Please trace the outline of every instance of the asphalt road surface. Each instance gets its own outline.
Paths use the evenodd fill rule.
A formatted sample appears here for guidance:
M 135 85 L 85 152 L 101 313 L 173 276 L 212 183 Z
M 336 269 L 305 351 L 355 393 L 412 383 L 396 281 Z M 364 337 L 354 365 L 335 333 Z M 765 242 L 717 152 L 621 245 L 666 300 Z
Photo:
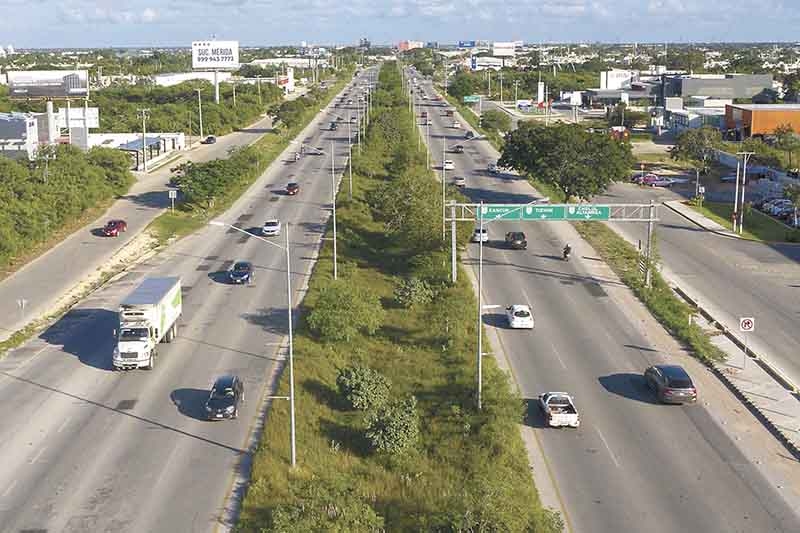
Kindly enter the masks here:
M 800 309 L 800 246 L 789 244 L 765 244 L 722 237 L 704 230 L 662 205 L 658 211 L 660 220 L 656 227 L 658 253 L 662 263 L 680 278 L 683 284 L 703 295 L 703 301 L 721 311 L 720 320 L 730 329 L 738 331 L 740 317 L 755 317 L 757 330 L 748 336 L 748 345 L 782 368 L 796 384 L 800 384 L 800 330 L 797 326 Z M 597 202 L 634 203 L 646 203 L 650 201 L 679 200 L 684 198 L 672 191 L 619 183 L 612 186 L 607 194 L 599 198 Z M 637 224 L 616 224 L 615 229 L 633 240 L 646 239 L 645 227 Z
M 0 531 L 172 532 L 211 531 L 218 523 L 263 397 L 266 381 L 286 352 L 280 345 L 287 330 L 284 251 L 230 229 L 209 226 L 186 238 L 93 295 L 42 334 L 0 361 L 0 397 L 6 411 L 0 431 Z M 331 193 L 330 142 L 336 140 L 336 166 L 343 167 L 348 133 L 327 131 L 328 113 L 322 113 L 305 140 L 308 145 L 325 149 L 324 156 L 305 156 L 298 162 L 278 159 L 221 219 L 255 232 L 271 215 L 290 225 L 293 294 L 297 306 L 328 218 Z M 110 369 L 118 304 L 145 276 L 182 276 L 184 310 L 177 341 L 162 347 L 154 371 L 115 372 Z M 236 373 L 244 380 L 246 402 L 238 420 L 213 423 L 204 419 L 203 405 L 214 378 L 224 373 Z M 238 258 L 254 262 L 256 278 L 253 286 L 232 286 L 226 282 L 225 270 Z M 299 181 L 302 191 L 295 197 L 283 193 L 287 181 Z
M 656 404 L 644 385 L 641 374 L 645 366 L 665 360 L 666 354 L 659 354 L 607 295 L 608 282 L 588 276 L 583 260 L 561 261 L 560 254 L 568 229 L 561 223 L 522 225 L 496 221 L 488 226 L 490 242 L 484 246 L 483 305 L 500 305 L 499 309 L 484 312 L 484 327 L 496 329 L 524 398 L 530 399 L 528 423 L 535 427 L 574 531 L 616 533 L 622 531 L 672 532 L 681 531 L 726 532 L 797 531 L 800 526 L 792 510 L 742 453 L 701 404 L 689 406 L 665 406 Z M 464 154 L 447 153 L 457 169 L 446 175 L 466 177 L 465 193 L 473 200 L 502 203 L 524 203 L 535 199 L 528 184 L 511 175 L 489 176 L 485 164 L 498 156 L 486 141 L 463 141 L 463 130 L 453 130 L 443 115 L 444 108 L 418 99 L 419 110 L 427 110 L 432 117 L 431 138 L 434 167 L 438 172 L 443 139 L 447 146 L 462 144 L 466 147 Z M 543 421 L 534 404 L 539 393 L 550 391 L 568 391 L 575 396 L 583 421 L 580 430 L 555 430 L 543 427 Z M 536 324 L 534 331 L 506 329 L 502 308 L 511 304 L 531 304 Z M 500 244 L 506 231 L 523 229 L 528 237 L 528 251 L 507 250 Z M 471 244 L 469 252 L 474 261 L 477 256 L 477 245 Z

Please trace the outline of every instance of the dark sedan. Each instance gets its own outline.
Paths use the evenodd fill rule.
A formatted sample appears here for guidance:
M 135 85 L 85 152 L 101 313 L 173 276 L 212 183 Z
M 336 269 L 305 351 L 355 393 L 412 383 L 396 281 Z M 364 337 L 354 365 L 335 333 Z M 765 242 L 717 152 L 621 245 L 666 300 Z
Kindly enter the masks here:
M 235 263 L 229 272 L 229 278 L 232 283 L 237 284 L 251 284 L 254 280 L 253 265 L 249 262 L 241 261 Z
M 238 410 L 240 405 L 244 400 L 244 389 L 241 380 L 236 375 L 226 375 L 217 379 L 213 386 L 205 406 L 206 413 L 209 420 L 234 419 L 238 418 Z
M 512 249 L 523 250 L 527 248 L 527 242 L 525 234 L 522 232 L 508 232 L 505 237 L 505 241 L 508 246 Z
M 300 189 L 299 184 L 295 182 L 289 182 L 286 187 L 286 191 L 287 195 L 295 195 L 299 193 Z

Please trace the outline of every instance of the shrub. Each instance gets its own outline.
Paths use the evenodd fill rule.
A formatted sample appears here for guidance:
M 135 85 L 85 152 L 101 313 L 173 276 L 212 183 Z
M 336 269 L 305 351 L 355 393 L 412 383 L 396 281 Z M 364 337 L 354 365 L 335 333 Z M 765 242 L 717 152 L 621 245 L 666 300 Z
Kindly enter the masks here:
M 349 405 L 352 408 L 364 411 L 369 411 L 385 405 L 389 399 L 390 383 L 387 378 L 378 372 L 367 367 L 355 365 L 341 369 L 336 380 L 339 392 Z
M 322 289 L 315 306 L 308 316 L 308 324 L 311 330 L 323 340 L 328 341 L 349 341 L 358 333 L 374 334 L 382 325 L 385 313 L 376 294 L 367 288 L 348 283 L 344 280 L 328 285 Z
M 375 451 L 391 454 L 400 454 L 416 443 L 419 437 L 419 416 L 417 410 L 417 401 L 412 395 L 405 399 L 389 403 L 370 413 L 367 418 L 366 435 Z
M 433 290 L 425 281 L 412 276 L 411 278 L 404 278 L 399 281 L 395 289 L 394 294 L 395 299 L 398 304 L 406 308 L 411 308 L 417 305 L 424 305 L 431 302 L 435 295 Z

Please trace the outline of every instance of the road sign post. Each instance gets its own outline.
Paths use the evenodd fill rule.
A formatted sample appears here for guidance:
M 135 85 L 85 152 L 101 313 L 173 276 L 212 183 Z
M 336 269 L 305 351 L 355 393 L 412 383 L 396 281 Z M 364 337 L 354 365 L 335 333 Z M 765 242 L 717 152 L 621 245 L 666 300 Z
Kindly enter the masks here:
M 478 95 L 468 95 L 463 97 L 463 102 L 466 103 L 479 103 L 480 101 L 480 96 Z
M 744 333 L 744 353 L 743 370 L 746 366 L 746 362 L 748 357 L 748 338 L 748 333 L 753 332 L 755 328 L 755 322 L 754 317 L 740 317 L 739 322 L 739 326 L 740 332 Z
M 168 193 L 169 198 L 171 202 L 171 210 L 174 215 L 174 206 L 175 200 L 177 196 L 177 191 L 175 190 L 169 190 Z

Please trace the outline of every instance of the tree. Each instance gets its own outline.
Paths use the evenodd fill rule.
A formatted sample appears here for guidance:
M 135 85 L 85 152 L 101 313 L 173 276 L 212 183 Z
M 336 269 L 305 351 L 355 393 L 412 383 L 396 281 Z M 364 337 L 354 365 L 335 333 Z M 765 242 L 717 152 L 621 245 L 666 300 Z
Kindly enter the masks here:
M 290 486 L 291 497 L 289 501 L 273 508 L 270 515 L 271 521 L 270 527 L 260 530 L 273 533 L 291 533 L 300 531 L 317 533 L 377 532 L 383 531 L 385 521 L 369 504 L 366 499 L 357 493 L 355 487 L 349 485 L 343 480 L 334 479 L 330 480 L 313 477 L 306 481 L 295 481 Z M 252 528 L 244 529 L 257 529 L 262 526 L 255 522 Z
M 549 127 L 531 122 L 523 122 L 518 129 L 506 135 L 502 156 L 498 163 L 556 186 L 568 196 L 587 198 L 604 191 L 611 182 L 625 178 L 634 162 L 629 143 L 620 143 L 603 134 L 589 133 L 577 125 L 560 123 Z
M 458 72 L 457 74 L 448 80 L 448 94 L 449 94 L 460 101 L 465 97 L 474 93 L 474 86 L 470 75 L 463 72 Z
M 697 165 L 701 165 L 704 170 L 707 168 L 707 163 L 713 156 L 715 152 L 715 148 L 721 144 L 721 135 L 718 129 L 707 126 L 696 129 L 688 129 L 679 134 L 674 146 L 670 151 L 671 157 L 676 160 L 686 160 L 695 162 Z
M 504 112 L 497 110 L 489 110 L 482 113 L 481 122 L 482 127 L 490 131 L 494 131 L 507 132 L 511 130 L 512 126 L 511 118 Z
M 385 314 L 378 296 L 368 289 L 342 282 L 333 283 L 323 288 L 307 319 L 310 329 L 322 339 L 326 341 L 348 341 L 352 339 L 360 332 L 371 335 L 375 333 L 382 325 Z
M 419 437 L 419 416 L 417 410 L 417 401 L 412 395 L 404 399 L 386 404 L 373 411 L 367 416 L 366 425 L 366 435 L 375 451 L 391 454 L 400 454 L 415 444 Z
M 776 139 L 776 146 L 785 151 L 788 157 L 788 167 L 792 169 L 792 153 L 800 147 L 800 140 L 789 123 L 778 125 L 774 131 Z
M 609 127 L 624 125 L 626 128 L 631 129 L 637 125 L 645 124 L 646 126 L 650 116 L 645 112 L 628 110 L 627 105 L 623 103 L 620 103 L 608 111 L 607 119 Z
M 389 398 L 391 385 L 388 379 L 377 371 L 367 367 L 358 365 L 353 365 L 340 370 L 336 381 L 339 392 L 351 408 L 366 411 L 370 411 L 386 404 Z

